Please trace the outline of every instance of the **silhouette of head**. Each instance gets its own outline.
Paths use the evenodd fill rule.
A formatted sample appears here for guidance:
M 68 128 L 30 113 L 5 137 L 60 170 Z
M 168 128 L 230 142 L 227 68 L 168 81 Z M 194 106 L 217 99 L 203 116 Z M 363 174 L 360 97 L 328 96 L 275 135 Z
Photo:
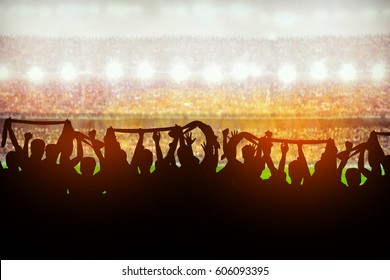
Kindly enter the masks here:
M 82 174 L 82 175 L 91 176 L 95 173 L 94 172 L 96 165 L 96 160 L 92 157 L 85 157 L 81 160 L 80 165 L 80 170 Z
M 9 170 L 18 170 L 19 164 L 19 160 L 18 153 L 14 151 L 11 151 L 7 153 L 6 158 L 6 163 Z
M 35 158 L 40 159 L 42 158 L 45 151 L 45 142 L 41 139 L 34 139 L 31 143 L 31 156 Z
M 141 172 L 141 174 L 146 174 L 150 173 L 150 169 L 153 163 L 153 154 L 150 150 L 146 149 L 143 149 L 140 154 L 140 159 L 139 168 Z
M 192 168 L 196 167 L 199 163 L 199 159 L 193 155 L 190 149 L 186 146 L 182 146 L 178 148 L 178 153 L 177 151 L 178 156 L 181 166 L 186 167 Z
M 300 185 L 304 175 L 303 172 L 304 167 L 302 162 L 298 160 L 293 160 L 295 161 L 290 162 L 288 169 L 289 175 L 291 179 L 292 184 L 295 185 Z
M 351 187 L 359 187 L 361 183 L 361 174 L 359 170 L 360 169 L 354 168 L 350 168 L 346 171 L 345 175 L 347 182 L 348 186 Z
M 56 144 L 48 144 L 45 149 L 46 153 L 46 158 L 51 161 L 56 161 L 57 157 L 58 159 L 59 152 L 58 148 Z
M 119 149 L 118 152 L 118 159 L 121 164 L 125 164 L 129 163 L 127 161 L 127 155 L 126 151 L 122 150 L 124 149 Z
M 106 158 L 110 163 L 111 164 L 107 167 L 111 170 L 119 171 L 121 170 L 122 171 L 128 167 L 127 154 L 123 149 L 115 149 L 113 152 L 106 156 Z
M 242 155 L 245 163 L 245 161 L 250 161 L 254 158 L 255 152 L 255 150 L 253 146 L 249 145 L 245 145 L 242 149 Z
M 323 177 L 333 173 L 330 172 L 335 171 L 331 166 L 326 159 L 323 158 L 321 159 L 315 163 L 314 168 L 314 173 L 316 176 L 320 176 Z

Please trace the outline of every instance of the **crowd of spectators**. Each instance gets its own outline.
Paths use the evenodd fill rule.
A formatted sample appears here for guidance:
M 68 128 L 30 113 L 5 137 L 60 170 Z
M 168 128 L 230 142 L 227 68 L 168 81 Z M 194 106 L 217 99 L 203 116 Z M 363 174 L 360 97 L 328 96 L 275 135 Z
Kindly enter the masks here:
M 200 118 L 235 118 L 239 119 L 252 118 L 347 118 L 366 117 L 382 118 L 390 116 L 390 105 L 387 96 L 390 89 L 388 84 L 378 85 L 362 83 L 347 85 L 332 82 L 317 84 L 300 83 L 295 85 L 274 87 L 263 84 L 256 84 L 241 86 L 234 84 L 226 84 L 215 87 L 209 87 L 197 84 L 189 85 L 157 84 L 141 87 L 137 81 L 124 81 L 113 86 L 101 80 L 93 79 L 84 84 L 80 82 L 64 85 L 59 82 L 52 82 L 41 85 L 32 85 L 24 81 L 2 82 L 0 86 L 2 117 L 21 115 L 33 117 L 53 117 L 62 118 L 70 116 L 74 118 L 85 116 L 89 118 L 121 118 L 125 117 L 152 118 L 173 118 L 177 117 Z
M 274 39 L 258 38 L 147 37 L 135 37 L 89 38 L 0 36 L 0 64 L 7 67 L 10 74 L 0 80 L 0 99 L 1 117 L 16 116 L 34 117 L 111 118 L 172 118 L 177 117 L 200 118 L 301 118 L 322 117 L 326 118 L 385 117 L 389 115 L 390 106 L 387 98 L 389 87 L 387 77 L 381 82 L 371 80 L 371 69 L 377 63 L 383 63 L 386 69 L 390 58 L 388 50 L 390 35 L 369 35 L 349 37 L 331 36 L 278 38 Z M 343 63 L 353 63 L 358 73 L 357 80 L 346 83 L 332 77 L 324 81 L 313 81 L 308 73 L 315 61 L 323 61 L 329 70 L 337 73 Z M 239 62 L 260 67 L 260 73 L 250 73 L 247 79 L 239 81 L 229 74 L 233 65 Z M 178 84 L 170 76 L 170 68 L 177 62 L 185 63 L 191 71 L 189 79 Z M 286 85 L 278 79 L 279 67 L 286 63 L 294 66 L 298 74 L 296 81 Z M 216 83 L 208 83 L 204 78 L 203 71 L 211 62 L 221 67 L 223 79 Z M 137 76 L 137 66 L 146 59 L 155 69 L 155 74 L 150 80 L 140 80 Z M 115 81 L 106 78 L 106 66 L 111 61 L 116 61 L 122 65 L 123 76 Z M 79 73 L 71 82 L 61 79 L 61 66 L 65 63 L 72 63 Z M 26 73 L 33 66 L 40 66 L 47 74 L 44 79 L 36 83 L 27 80 Z
M 278 127 L 268 128 L 272 130 L 274 138 L 289 139 L 324 140 L 331 138 L 335 140 L 336 146 L 340 152 L 345 149 L 344 145 L 345 141 L 349 141 L 356 145 L 365 141 L 369 136 L 371 131 L 383 132 L 384 131 L 390 131 L 390 125 L 385 126 L 373 125 L 364 125 L 362 124 L 354 127 L 342 126 L 336 127 L 328 126 L 292 127 L 288 128 L 284 127 Z M 24 135 L 26 129 L 33 134 L 34 138 L 44 139 L 46 143 L 52 144 L 56 142 L 62 130 L 61 126 L 55 127 L 29 126 L 28 128 L 23 125 L 14 125 L 14 131 L 19 143 L 23 143 Z M 132 158 L 138 139 L 138 134 L 132 134 L 116 133 L 116 136 L 122 147 L 126 152 L 129 160 Z M 92 129 L 96 129 L 96 134 L 98 139 L 102 139 L 106 132 L 108 125 L 103 122 L 98 125 L 96 122 L 87 122 L 79 124 L 76 128 L 85 134 Z M 318 145 L 305 145 L 304 148 L 308 164 L 314 165 L 325 145 L 320 144 Z M 193 130 L 193 136 L 196 140 L 193 146 L 194 155 L 201 159 L 205 156 L 201 145 L 205 140 L 204 134 L 199 130 Z M 238 131 L 246 131 L 260 137 L 263 136 L 267 128 L 262 126 L 257 126 L 253 123 L 246 124 L 244 120 L 237 124 L 242 128 Z M 168 153 L 170 138 L 167 133 L 161 132 L 161 148 L 164 155 Z M 144 146 L 155 154 L 155 147 L 151 133 L 145 135 L 144 142 Z M 390 141 L 389 137 L 379 137 L 380 144 L 386 154 L 390 154 Z M 0 160 L 5 163 L 5 155 L 14 148 L 8 139 L 7 144 L 4 148 L 0 148 Z M 222 126 L 230 123 L 215 123 L 213 129 L 221 142 L 222 136 L 222 132 L 226 127 Z M 297 156 L 297 149 L 295 145 L 291 145 L 289 154 L 287 156 L 287 162 L 293 161 Z M 281 151 L 278 144 L 274 144 L 273 155 L 277 162 L 281 157 Z M 96 157 L 94 151 L 88 145 L 84 145 L 84 152 L 86 156 Z M 242 161 L 241 148 L 250 142 L 242 141 L 237 147 L 237 157 Z M 358 157 L 356 156 L 350 159 L 349 163 L 353 165 L 357 163 Z M 226 160 L 219 160 L 219 165 L 226 165 Z M 129 126 L 134 125 L 134 123 L 129 122 Z M 145 121 L 144 125 L 149 125 Z
M 50 72 L 56 72 L 59 68 L 53 61 L 60 63 L 68 62 L 85 67 L 91 70 L 103 70 L 108 60 L 115 59 L 125 63 L 126 68 L 130 69 L 140 61 L 147 59 L 155 64 L 158 69 L 164 69 L 172 63 L 172 59 L 182 59 L 194 67 L 194 71 L 211 61 L 226 65 L 241 59 L 251 62 L 260 62 L 267 70 L 286 62 L 293 63 L 298 68 L 304 68 L 316 61 L 325 59 L 330 66 L 337 65 L 343 61 L 355 62 L 357 66 L 367 66 L 376 61 L 389 62 L 388 46 L 390 41 L 390 37 L 387 33 L 382 35 L 348 36 L 287 37 L 271 39 L 266 38 L 214 37 L 167 36 L 155 37 L 78 37 L 0 36 L 1 49 L 0 54 L 3 63 L 12 65 L 13 69 L 22 71 L 31 66 L 31 62 L 39 63 Z

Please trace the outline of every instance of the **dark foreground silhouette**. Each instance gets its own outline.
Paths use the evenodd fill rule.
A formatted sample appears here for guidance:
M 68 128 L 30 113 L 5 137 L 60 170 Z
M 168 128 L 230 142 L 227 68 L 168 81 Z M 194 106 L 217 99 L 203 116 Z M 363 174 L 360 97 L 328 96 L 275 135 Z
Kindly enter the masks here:
M 29 122 L 33 125 L 63 124 L 63 130 L 56 144 L 47 144 L 41 139 L 33 139 L 32 133 L 26 132 L 23 147 L 18 143 L 12 129 L 12 119 L 7 119 L 4 125 L 2 146 L 9 137 L 15 149 L 6 155 L 7 169 L 0 169 L 1 183 L 2 243 L 1 250 L 2 258 L 20 259 L 51 258 L 84 259 L 240 259 L 248 258 L 263 259 L 380 259 L 389 257 L 388 228 L 390 156 L 385 155 L 377 139 L 390 134 L 372 132 L 368 140 L 354 147 L 350 142 L 346 142 L 344 151 L 338 152 L 333 140 L 293 140 L 273 138 L 268 130 L 262 138 L 246 132 L 224 130 L 221 147 L 211 127 L 203 122 L 195 121 L 184 126 L 150 129 L 108 129 L 104 139 L 98 140 L 93 130 L 86 135 L 74 130 L 70 122 Z M 139 133 L 139 138 L 130 163 L 114 133 Z M 310 174 L 304 153 L 304 145 L 324 144 L 326 148 L 315 165 L 314 173 Z M 196 127 L 205 134 L 204 157 L 201 162 L 191 149 L 194 142 L 191 132 Z M 341 182 L 341 173 L 351 156 L 359 154 L 358 168 L 349 168 L 346 173 L 348 187 Z M 289 184 L 284 173 L 289 145 L 298 145 L 298 158 L 288 164 Z M 167 154 L 163 155 L 160 145 L 161 131 L 168 131 L 172 139 Z M 153 163 L 153 153 L 142 145 L 147 133 L 152 133 L 157 161 Z M 252 143 L 242 149 L 243 163 L 237 159 L 237 145 L 244 139 Z M 96 157 L 83 157 L 83 143 L 93 148 Z M 271 170 L 271 177 L 266 180 L 259 178 L 266 166 Z M 220 172 L 216 172 L 219 158 L 227 159 L 227 164 Z M 272 158 L 272 149 L 281 149 L 281 159 Z M 94 175 L 97 158 L 100 165 L 100 171 Z M 361 185 L 361 173 L 368 179 Z M 79 163 L 81 175 L 74 169 Z M 155 172 L 149 172 L 154 163 Z

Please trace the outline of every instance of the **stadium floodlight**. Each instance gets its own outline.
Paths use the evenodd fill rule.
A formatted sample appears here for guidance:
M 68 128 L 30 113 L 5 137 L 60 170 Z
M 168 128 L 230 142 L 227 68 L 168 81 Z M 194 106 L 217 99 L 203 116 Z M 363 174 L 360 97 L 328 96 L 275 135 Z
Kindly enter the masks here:
M 190 75 L 190 72 L 187 66 L 181 63 L 179 63 L 172 67 L 170 74 L 172 78 L 172 79 L 179 83 L 180 82 L 187 80 Z
M 252 65 L 250 68 L 250 75 L 253 77 L 258 77 L 262 75 L 263 74 L 262 71 L 261 67 L 260 67 L 256 65 Z
M 283 83 L 288 84 L 293 82 L 296 78 L 297 73 L 296 72 L 295 67 L 291 65 L 285 65 L 281 67 L 278 74 L 279 78 Z
M 0 67 L 0 80 L 4 80 L 8 79 L 10 74 L 8 68 L 6 66 L 2 65 Z
M 348 63 L 342 66 L 339 72 L 340 77 L 343 81 L 347 82 L 355 80 L 357 75 L 357 72 L 355 68 L 352 64 Z
M 217 83 L 221 81 L 222 79 L 222 73 L 220 67 L 219 67 L 216 65 L 212 65 L 205 68 L 203 75 L 205 79 L 208 83 Z
M 326 67 L 323 62 L 315 62 L 311 70 L 311 75 L 314 80 L 324 80 L 327 76 L 327 71 Z
M 75 69 L 73 65 L 69 63 L 66 63 L 63 67 L 61 73 L 61 77 L 65 80 L 69 81 L 74 79 L 75 78 L 77 74 Z
M 154 73 L 155 73 L 154 69 L 150 63 L 146 62 L 143 62 L 139 65 L 137 74 L 139 79 L 146 80 L 147 80 L 153 77 Z
M 384 64 L 380 63 L 381 64 L 376 64 L 373 68 L 371 73 L 372 75 L 372 79 L 376 81 L 380 81 L 384 79 L 385 79 L 386 75 L 386 69 Z
M 249 70 L 247 66 L 243 63 L 238 63 L 233 67 L 232 72 L 232 74 L 235 79 L 241 81 L 247 79 L 249 75 Z
M 35 66 L 34 66 L 27 72 L 27 76 L 30 81 L 34 82 L 38 82 L 43 79 L 44 75 L 44 73 L 39 67 Z
M 117 62 L 111 62 L 107 65 L 106 74 L 109 79 L 111 79 L 115 80 L 119 78 L 123 75 L 123 73 L 122 66 Z

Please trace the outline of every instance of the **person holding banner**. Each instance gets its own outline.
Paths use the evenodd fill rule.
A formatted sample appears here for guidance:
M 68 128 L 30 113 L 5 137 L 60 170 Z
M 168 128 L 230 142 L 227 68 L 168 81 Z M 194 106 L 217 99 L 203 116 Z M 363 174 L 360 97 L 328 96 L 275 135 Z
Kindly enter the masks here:
M 303 146 L 303 143 L 298 143 L 298 158 L 290 163 L 288 167 L 288 172 L 291 179 L 291 186 L 296 187 L 300 187 L 305 186 L 307 185 L 311 175 L 309 170 L 302 146 Z

